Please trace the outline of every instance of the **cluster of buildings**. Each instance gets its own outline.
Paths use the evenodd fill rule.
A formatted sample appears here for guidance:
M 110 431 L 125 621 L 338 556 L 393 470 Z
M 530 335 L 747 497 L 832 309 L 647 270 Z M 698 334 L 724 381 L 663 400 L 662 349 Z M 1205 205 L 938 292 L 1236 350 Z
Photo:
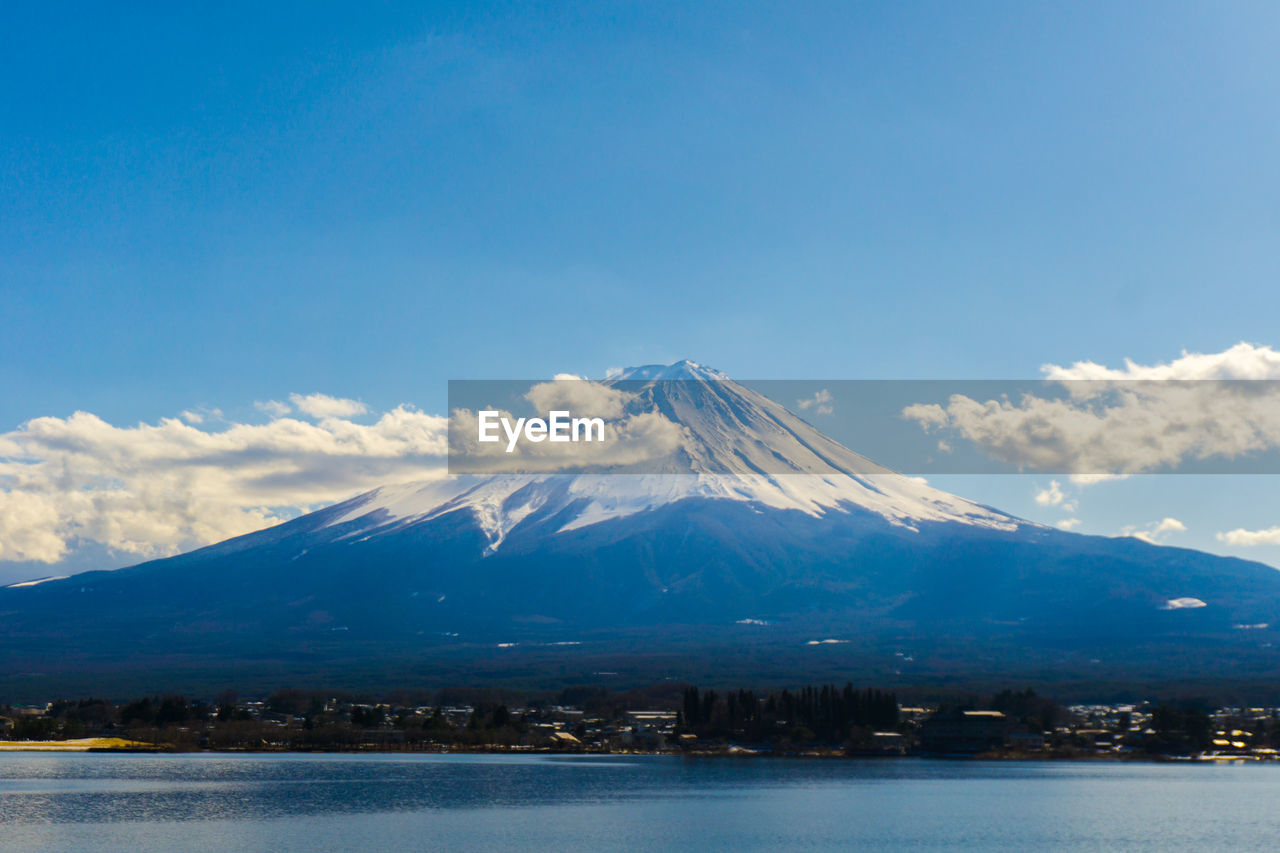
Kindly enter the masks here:
M 596 714 L 577 707 L 558 705 L 530 707 L 502 707 L 502 724 L 495 719 L 495 709 L 462 704 L 438 706 L 430 705 L 407 707 L 376 703 L 347 702 L 331 699 L 315 710 L 325 717 L 361 721 L 365 744 L 391 746 L 414 741 L 413 731 L 424 732 L 443 746 L 513 750 L 548 750 L 558 752 L 667 752 L 681 743 L 678 712 L 669 710 L 629 710 L 616 714 Z M 305 725 L 310 714 L 281 713 L 261 701 L 238 703 L 243 715 L 283 730 Z M 473 736 L 454 740 L 441 732 L 445 731 L 459 735 L 472 729 L 480 730 Z M 431 723 L 444 724 L 432 732 Z
M 1280 707 L 1225 707 L 1212 712 L 1179 711 L 1170 707 L 1142 704 L 1080 705 L 1067 707 L 1063 720 L 1047 730 L 1035 730 L 996 710 L 964 710 L 937 712 L 922 708 L 903 708 L 909 726 L 914 728 L 920 753 L 947 755 L 1015 755 L 1034 753 L 1073 758 L 1165 756 L 1212 760 L 1280 760 Z
M 679 716 L 676 711 L 654 710 L 632 710 L 610 719 L 588 714 L 581 709 L 563 706 L 553 706 L 548 709 L 531 713 L 530 729 L 543 737 L 552 745 L 566 751 L 578 750 L 664 752 L 680 743 Z

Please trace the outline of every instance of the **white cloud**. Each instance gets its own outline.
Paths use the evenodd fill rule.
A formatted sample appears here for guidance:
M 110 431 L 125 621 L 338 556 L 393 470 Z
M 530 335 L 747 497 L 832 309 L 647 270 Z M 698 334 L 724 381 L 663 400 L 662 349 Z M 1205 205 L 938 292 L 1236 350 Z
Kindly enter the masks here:
M 447 420 L 402 405 L 364 426 L 332 415 L 316 423 L 281 416 L 265 424 L 231 423 L 214 432 L 178 418 L 120 428 L 84 411 L 66 418 L 40 417 L 0 436 L 0 556 L 1 560 L 53 562 L 63 558 L 80 541 L 99 543 L 113 551 L 145 558 L 161 556 L 256 530 L 315 507 L 388 482 L 442 476 L 447 443 Z
M 1048 488 L 1037 491 L 1033 498 L 1038 505 L 1045 506 L 1057 506 L 1063 503 L 1065 495 L 1061 488 L 1061 484 L 1056 480 L 1052 480 Z
M 1233 459 L 1249 453 L 1280 449 L 1280 386 L 1270 383 L 1260 385 L 1226 380 L 1280 380 L 1280 351 L 1241 343 L 1219 354 L 1184 354 L 1170 363 L 1146 366 L 1127 361 L 1123 369 L 1110 369 L 1091 362 L 1079 362 L 1069 367 L 1044 366 L 1047 379 L 1061 383 L 1066 395 L 1042 397 L 1027 393 L 1015 401 L 1005 397 L 981 401 L 957 393 L 944 404 L 918 404 L 905 408 L 902 414 L 928 430 L 950 430 L 981 447 L 988 455 L 1021 468 L 1070 472 L 1077 483 L 1177 466 L 1190 460 Z
M 1215 538 L 1219 541 L 1231 546 L 1248 547 L 1267 545 L 1280 545 L 1280 525 L 1270 528 L 1258 530 L 1251 530 L 1240 528 L 1229 531 L 1217 533 Z
M 354 400 L 334 397 L 320 393 L 315 393 L 307 395 L 291 394 L 290 399 L 294 406 L 300 411 L 309 416 L 317 419 L 334 418 L 348 418 L 364 414 L 368 411 L 367 407 L 364 403 Z
M 68 545 L 64 537 L 58 534 L 59 511 L 54 496 L 38 493 L 17 493 L 6 490 L 0 492 L 0 559 L 13 561 L 30 560 L 54 563 L 67 553 Z
M 197 425 L 203 423 L 204 417 L 201 413 L 190 410 L 186 410 L 180 413 L 180 417 L 189 424 Z
M 1047 488 L 1037 490 L 1033 496 L 1036 503 L 1041 506 L 1048 507 L 1054 507 L 1066 513 L 1075 513 L 1078 507 L 1078 500 L 1068 500 L 1066 493 L 1062 490 L 1060 481 L 1052 480 Z
M 1128 479 L 1129 475 L 1117 474 L 1098 474 L 1072 474 L 1068 479 L 1072 484 L 1080 486 L 1087 486 L 1105 482 L 1119 481 Z
M 1249 380 L 1280 379 L 1280 353 L 1269 346 L 1258 346 L 1242 342 L 1222 352 L 1205 354 L 1182 352 L 1182 356 L 1166 364 L 1140 365 L 1127 358 L 1123 369 L 1113 369 L 1088 361 L 1077 362 L 1068 367 L 1045 364 L 1041 370 L 1050 380 L 1104 380 L 1113 381 L 1152 380 Z
M 524 396 L 541 416 L 553 410 L 565 410 L 571 412 L 573 416 L 615 418 L 621 414 L 626 403 L 636 395 L 603 384 L 582 379 L 574 375 L 562 374 L 554 377 L 552 381 L 535 384 Z
M 271 400 L 266 401 L 258 401 L 254 403 L 255 408 L 267 414 L 273 418 L 279 418 L 290 413 L 292 409 L 290 405 L 281 401 Z
M 824 388 L 819 390 L 811 397 L 798 400 L 797 405 L 801 411 L 813 408 L 815 413 L 819 415 L 830 415 L 835 411 L 831 403 L 833 398 L 829 390 Z
M 1171 517 L 1167 517 L 1159 521 L 1142 527 L 1128 526 L 1122 529 L 1121 534 L 1125 536 L 1130 536 L 1152 544 L 1159 544 L 1168 534 L 1173 533 L 1185 532 L 1187 528 L 1180 520 Z
M 1069 531 L 1079 526 L 1082 522 L 1080 518 L 1067 518 L 1056 523 L 1057 527 L 1062 530 Z

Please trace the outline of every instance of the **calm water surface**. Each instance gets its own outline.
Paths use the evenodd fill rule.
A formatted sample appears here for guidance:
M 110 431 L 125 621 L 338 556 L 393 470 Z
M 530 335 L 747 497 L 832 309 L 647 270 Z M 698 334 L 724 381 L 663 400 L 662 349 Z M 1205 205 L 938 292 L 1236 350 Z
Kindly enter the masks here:
M 0 753 L 0 849 L 20 851 L 303 851 L 479 849 L 531 850 L 922 850 L 1192 850 L 1273 851 L 1280 848 L 1280 765 L 1227 766 L 946 762 L 911 759 L 875 761 L 597 757 L 246 755 L 147 755 Z

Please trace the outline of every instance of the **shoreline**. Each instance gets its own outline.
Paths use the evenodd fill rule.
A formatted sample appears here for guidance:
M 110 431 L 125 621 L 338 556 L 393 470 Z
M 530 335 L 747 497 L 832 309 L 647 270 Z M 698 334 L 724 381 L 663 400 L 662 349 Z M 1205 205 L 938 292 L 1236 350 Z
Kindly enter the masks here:
M 717 749 L 672 751 L 668 750 L 560 750 L 541 748 L 401 749 L 321 749 L 265 748 L 189 749 L 117 738 L 81 738 L 64 741 L 0 741 L 0 754 L 31 753 L 205 755 L 521 755 L 544 756 L 659 756 L 683 758 L 844 760 L 849 761 L 914 759 L 965 762 L 1014 763 L 1179 763 L 1202 764 L 1249 763 L 1266 764 L 1278 761 L 1277 757 L 1240 754 L 1168 755 L 1164 754 L 1107 754 L 1011 752 L 956 753 L 948 754 L 915 752 L 899 753 L 848 753 L 838 750 L 781 751 L 740 747 Z
M 115 737 L 93 737 L 62 740 L 24 741 L 0 741 L 0 752 L 157 752 L 166 750 L 144 742 Z

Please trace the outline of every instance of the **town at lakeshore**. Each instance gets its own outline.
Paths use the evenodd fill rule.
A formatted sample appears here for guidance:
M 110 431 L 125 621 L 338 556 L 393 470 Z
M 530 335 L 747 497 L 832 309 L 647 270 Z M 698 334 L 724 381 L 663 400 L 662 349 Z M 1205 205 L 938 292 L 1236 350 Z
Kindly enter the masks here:
M 761 692 L 666 685 L 647 691 L 616 692 L 597 687 L 567 688 L 554 694 L 520 697 L 483 689 L 442 690 L 432 694 L 405 692 L 381 698 L 284 689 L 263 699 L 242 699 L 227 691 L 211 703 L 168 694 L 118 703 L 97 699 L 61 700 L 38 706 L 0 705 L 0 750 L 293 751 L 416 751 L 818 756 L 829 757 L 941 755 L 1002 759 L 1225 760 L 1275 760 L 1280 758 L 1280 707 L 1204 707 L 1203 703 L 1140 703 L 1063 706 L 1028 689 L 931 703 L 902 703 L 893 692 L 830 685 Z

